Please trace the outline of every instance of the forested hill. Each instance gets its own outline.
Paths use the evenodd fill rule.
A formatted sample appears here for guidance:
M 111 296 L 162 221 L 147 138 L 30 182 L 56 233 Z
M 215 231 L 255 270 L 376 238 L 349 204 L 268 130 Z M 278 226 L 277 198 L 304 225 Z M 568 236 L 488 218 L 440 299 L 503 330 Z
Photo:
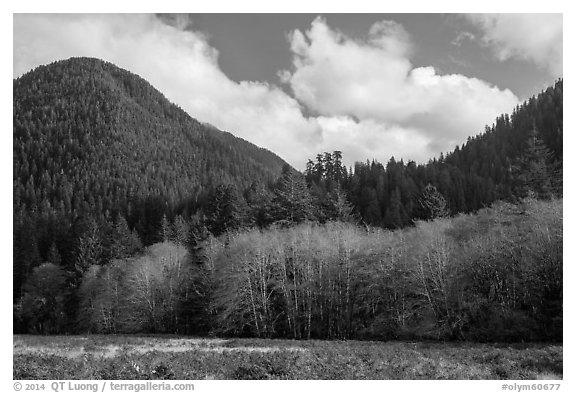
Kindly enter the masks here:
M 46 217 L 54 216 L 73 218 L 81 214 L 103 215 L 107 212 L 113 216 L 117 211 L 128 217 L 147 200 L 155 199 L 155 203 L 170 214 L 184 209 L 193 210 L 220 184 L 231 184 L 243 190 L 254 181 L 269 183 L 278 177 L 285 162 L 275 154 L 213 127 L 201 124 L 169 101 L 145 80 L 110 63 L 90 58 L 73 58 L 37 68 L 13 81 L 14 129 L 14 214 L 36 212 Z
M 484 132 L 469 138 L 467 142 L 445 155 L 432 159 L 425 165 L 392 157 L 385 164 L 375 161 L 360 162 L 348 170 L 341 165 L 341 152 L 319 154 L 315 160 L 308 160 L 306 178 L 314 194 L 321 200 L 336 187 L 345 192 L 355 211 L 365 223 L 394 229 L 411 225 L 415 220 L 433 218 L 435 214 L 425 206 L 430 200 L 440 197 L 443 214 L 456 214 L 462 212 L 473 212 L 488 206 L 497 200 L 517 201 L 531 194 L 539 198 L 562 195 L 563 103 L 563 80 L 559 79 L 554 85 L 515 108 L 514 113 L 500 115 L 491 126 L 486 126 Z
M 100 60 L 81 58 L 58 62 L 35 70 L 14 81 L 14 254 L 13 291 L 14 331 L 26 333 L 164 333 L 270 337 L 321 338 L 513 340 L 562 340 L 562 80 L 517 108 L 450 153 L 421 165 L 392 158 L 385 164 L 367 161 L 346 169 L 340 151 L 318 155 L 301 174 L 272 153 L 191 118 L 141 78 Z

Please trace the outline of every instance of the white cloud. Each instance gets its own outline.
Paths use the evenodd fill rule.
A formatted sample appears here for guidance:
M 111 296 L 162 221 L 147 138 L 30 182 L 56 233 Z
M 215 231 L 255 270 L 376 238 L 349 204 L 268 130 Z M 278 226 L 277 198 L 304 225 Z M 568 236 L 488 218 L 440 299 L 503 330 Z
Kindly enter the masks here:
M 261 82 L 233 82 L 218 67 L 218 52 L 208 44 L 204 34 L 178 29 L 178 22 L 172 26 L 164 23 L 152 15 L 14 15 L 14 77 L 18 76 L 36 66 L 72 56 L 87 56 L 101 58 L 140 75 L 194 117 L 273 151 L 295 166 L 303 168 L 306 158 L 315 156 L 314 141 L 318 136 L 317 123 L 303 116 L 299 103 L 277 87 Z
M 466 17 L 478 26 L 483 32 L 482 41 L 492 48 L 497 58 L 502 61 L 513 58 L 531 61 L 543 68 L 547 69 L 553 77 L 561 77 L 563 72 L 563 23 L 562 14 L 470 14 Z
M 519 101 L 510 90 L 501 90 L 481 80 L 460 75 L 438 75 L 433 67 L 414 68 L 408 57 L 411 51 L 410 41 L 405 29 L 393 22 L 381 22 L 372 28 L 368 37 L 364 42 L 353 40 L 341 33 L 330 29 L 322 18 L 317 18 L 306 33 L 295 31 L 290 38 L 294 58 L 292 72 L 283 72 L 283 80 L 290 84 L 297 99 L 322 116 L 354 116 L 365 127 L 371 124 L 371 131 L 385 129 L 387 137 L 398 141 L 402 139 L 398 133 L 406 132 L 420 142 L 399 151 L 396 156 L 420 158 L 449 150 L 469 136 L 480 132 L 485 124 L 491 124 L 497 115 L 511 110 Z M 366 148 L 374 144 L 367 139 Z
M 401 28 L 382 30 L 378 31 L 391 34 L 378 37 L 373 33 L 367 43 L 357 43 L 337 32 L 330 29 L 322 19 L 317 18 L 306 35 L 298 30 L 294 31 L 291 37 L 291 46 L 294 56 L 294 69 L 288 79 L 296 97 L 309 107 L 325 115 L 353 115 L 364 118 L 373 114 L 390 119 L 401 119 L 407 116 L 406 110 L 411 111 L 409 102 L 418 98 L 404 93 L 401 88 L 411 68 L 411 63 L 403 56 L 408 50 L 404 48 L 404 34 L 397 40 L 394 34 L 399 32 Z M 393 90 L 395 94 L 387 94 Z
M 406 161 L 410 159 L 420 162 L 425 162 L 434 155 L 429 148 L 429 139 L 422 133 L 420 129 L 386 124 L 372 120 L 355 120 L 348 116 L 334 116 L 330 117 L 320 116 L 316 119 L 322 131 L 324 151 L 330 151 L 339 150 L 344 152 L 344 157 L 354 157 L 356 161 L 364 161 L 374 159 L 384 163 L 393 156 L 398 160 L 402 158 Z M 347 164 L 352 164 L 348 159 Z
M 386 163 L 390 156 L 424 162 L 443 151 L 449 150 L 472 134 L 478 133 L 500 113 L 511 110 L 518 100 L 510 91 L 503 91 L 480 80 L 459 75 L 439 76 L 432 67 L 414 68 L 408 58 L 413 51 L 408 33 L 398 23 L 383 21 L 372 26 L 364 41 L 353 40 L 333 30 L 322 19 L 317 19 L 306 34 L 296 30 L 290 37 L 291 49 L 294 55 L 294 70 L 281 73 L 285 81 L 290 84 L 298 101 L 276 86 L 260 81 L 235 82 L 226 76 L 218 66 L 218 51 L 209 44 L 205 34 L 181 28 L 183 23 L 164 23 L 152 15 L 18 15 L 14 15 L 14 77 L 18 76 L 36 66 L 74 56 L 90 56 L 109 61 L 140 75 L 194 117 L 273 151 L 299 169 L 303 169 L 306 160 L 323 151 L 342 150 L 346 164 L 373 158 Z M 307 106 L 316 115 L 306 116 L 300 102 Z

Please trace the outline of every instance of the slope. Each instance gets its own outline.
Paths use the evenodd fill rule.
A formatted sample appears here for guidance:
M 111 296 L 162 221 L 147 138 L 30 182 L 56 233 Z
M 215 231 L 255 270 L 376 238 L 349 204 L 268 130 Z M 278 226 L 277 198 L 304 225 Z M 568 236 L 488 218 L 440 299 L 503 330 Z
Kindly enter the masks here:
M 253 183 L 270 184 L 279 176 L 286 163 L 275 154 L 230 134 L 202 124 L 173 104 L 141 77 L 101 60 L 89 58 L 72 58 L 37 68 L 13 81 L 13 202 L 14 224 L 14 292 L 17 297 L 23 282 L 35 266 L 51 258 L 50 248 L 61 254 L 53 258 L 72 269 L 78 258 L 78 238 L 92 228 L 97 228 L 102 239 L 120 215 L 125 217 L 130 228 L 135 228 L 145 245 L 157 240 L 158 229 L 163 215 L 171 217 L 181 213 L 185 218 L 204 205 L 219 184 L 228 184 L 243 190 Z
M 159 197 L 164 200 L 166 210 L 171 211 L 199 204 L 209 191 L 222 182 L 245 187 L 255 180 L 265 182 L 273 181 L 286 163 L 276 155 L 232 135 L 201 124 L 167 99 L 142 78 L 103 61 L 86 58 L 72 58 L 35 69 L 14 81 L 14 211 L 34 211 L 75 217 L 85 213 L 126 212 L 148 197 Z

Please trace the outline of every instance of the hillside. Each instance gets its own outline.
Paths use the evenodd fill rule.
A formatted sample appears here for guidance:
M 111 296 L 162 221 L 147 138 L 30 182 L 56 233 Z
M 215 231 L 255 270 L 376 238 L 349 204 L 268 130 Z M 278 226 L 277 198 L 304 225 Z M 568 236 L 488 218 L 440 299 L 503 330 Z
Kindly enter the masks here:
M 126 211 L 148 197 L 163 197 L 169 211 L 180 208 L 187 201 L 199 202 L 215 185 L 229 183 L 243 187 L 250 185 L 254 180 L 268 182 L 277 178 L 285 162 L 277 156 L 244 140 L 200 123 L 173 104 L 143 79 L 110 63 L 88 58 L 72 58 L 35 69 L 14 81 L 14 212 L 40 210 L 44 214 L 53 213 L 70 216 L 95 212 L 99 214 L 105 212 Z
M 136 226 L 145 245 L 154 241 L 163 213 L 171 217 L 179 213 L 189 215 L 208 200 L 218 185 L 227 184 L 243 190 L 255 182 L 269 184 L 277 178 L 286 162 L 273 153 L 211 126 L 203 125 L 168 100 L 145 80 L 110 63 L 90 58 L 72 58 L 37 68 L 13 81 L 13 191 L 15 270 L 15 292 L 20 286 L 20 276 L 47 258 L 49 248 L 54 242 L 69 264 L 73 254 L 71 243 L 83 229 L 77 228 L 88 215 L 101 223 L 110 223 L 119 214 L 126 217 L 131 228 Z
M 86 208 L 100 212 L 107 210 L 125 209 L 134 199 L 156 196 L 165 197 L 169 208 L 174 209 L 186 199 L 198 200 L 213 186 L 222 183 L 231 183 L 247 187 L 253 180 L 269 181 L 276 178 L 285 162 L 274 154 L 231 135 L 203 125 L 172 103 L 143 79 L 111 64 L 96 59 L 73 58 L 37 68 L 14 81 L 14 206 L 16 210 L 51 209 L 68 214 L 74 214 Z
M 523 104 L 454 151 L 422 165 L 391 158 L 385 166 L 377 162 L 357 163 L 352 170 L 343 166 L 341 152 L 325 153 L 309 161 L 304 176 L 272 153 L 191 118 L 141 78 L 96 59 L 73 59 L 42 67 L 14 81 L 14 331 L 25 333 L 175 333 L 312 339 L 426 339 L 486 341 L 560 341 L 562 336 L 562 81 Z
M 405 162 L 399 157 L 391 157 L 385 165 L 375 160 L 357 164 L 349 170 L 341 166 L 341 152 L 325 153 L 308 162 L 306 173 L 308 184 L 321 201 L 338 183 L 345 192 L 356 213 L 365 223 L 394 229 L 411 225 L 414 220 L 432 218 L 421 205 L 427 185 L 432 185 L 445 200 L 445 215 L 476 211 L 498 200 L 515 202 L 533 192 L 536 197 L 546 199 L 553 195 L 562 196 L 563 98 L 563 80 L 558 80 L 554 85 L 515 108 L 512 114 L 504 114 L 495 119 L 494 124 L 485 128 L 484 132 L 469 137 L 466 143 L 445 155 L 432 159 L 426 164 L 417 164 L 413 161 Z

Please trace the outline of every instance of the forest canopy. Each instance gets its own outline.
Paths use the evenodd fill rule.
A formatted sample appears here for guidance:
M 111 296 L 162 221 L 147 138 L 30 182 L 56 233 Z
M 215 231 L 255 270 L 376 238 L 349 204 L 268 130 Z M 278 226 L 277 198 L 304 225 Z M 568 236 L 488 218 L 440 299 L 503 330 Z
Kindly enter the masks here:
M 191 118 L 140 77 L 98 59 L 77 58 L 42 66 L 14 80 L 14 166 L 13 189 L 14 227 L 14 326 L 16 332 L 51 333 L 97 332 L 102 333 L 140 332 L 304 338 L 423 338 L 481 340 L 561 340 L 562 307 L 562 80 L 529 100 L 451 152 L 422 164 L 391 157 L 385 164 L 372 160 L 345 167 L 341 151 L 324 152 L 309 160 L 302 174 L 274 154 Z

